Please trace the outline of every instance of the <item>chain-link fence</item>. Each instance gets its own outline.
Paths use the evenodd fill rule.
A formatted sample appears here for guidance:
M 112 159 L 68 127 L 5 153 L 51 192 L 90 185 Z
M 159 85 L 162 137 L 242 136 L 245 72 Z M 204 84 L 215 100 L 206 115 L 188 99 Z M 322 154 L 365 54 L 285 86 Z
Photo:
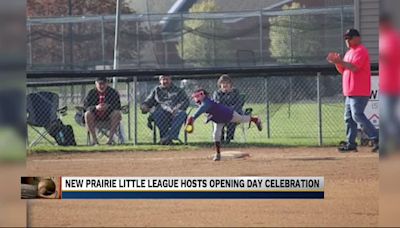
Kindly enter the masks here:
M 233 85 L 238 91 L 240 102 L 244 101 L 244 105 L 240 105 L 240 111 L 244 112 L 246 108 L 253 108 L 252 114 L 261 117 L 263 124 L 263 131 L 259 132 L 254 125 L 242 124 L 236 125 L 232 143 L 283 145 L 328 145 L 335 144 L 345 137 L 343 117 L 343 98 L 341 94 L 341 78 L 336 75 L 320 75 L 318 73 L 299 76 L 247 76 L 233 77 Z M 172 123 L 171 116 L 165 113 L 155 117 L 154 111 L 143 115 L 141 111 L 141 105 L 160 83 L 158 77 L 149 77 L 134 81 L 130 78 L 124 79 L 118 83 L 116 89 L 120 95 L 120 101 L 124 111 L 122 115 L 121 127 L 123 142 L 132 144 L 159 143 L 160 139 L 160 127 L 168 128 Z M 84 106 L 84 102 L 90 90 L 95 88 L 94 79 L 88 80 L 29 83 L 27 94 L 45 92 L 53 92 L 58 96 L 56 102 L 59 108 L 66 106 L 67 110 L 59 115 L 64 125 L 71 125 L 78 145 L 86 145 L 88 141 L 88 134 L 84 124 L 80 121 L 83 117 L 80 107 Z M 177 88 L 169 93 L 158 92 L 155 99 L 168 106 L 171 97 L 178 95 L 179 102 L 186 101 L 179 92 L 181 88 L 187 96 L 188 105 L 182 106 L 186 113 L 193 115 L 197 108 L 189 96 L 198 88 L 202 88 L 208 91 L 211 97 L 214 92 L 218 90 L 217 82 L 218 76 L 209 75 L 196 77 L 172 79 L 173 83 Z M 206 116 L 202 115 L 195 123 L 193 133 L 185 135 L 182 125 L 186 119 L 178 121 L 180 129 L 178 138 L 184 143 L 194 143 L 211 142 L 213 127 L 211 123 L 205 124 Z M 31 126 L 28 131 L 29 135 L 29 144 L 35 145 L 49 145 L 55 142 L 53 138 L 49 141 L 43 140 L 39 143 L 31 144 L 39 135 Z M 37 118 L 45 118 L 48 109 L 42 107 L 31 107 L 36 113 Z M 99 143 L 106 143 L 106 136 Z M 172 101 L 172 109 L 178 102 Z M 159 104 L 155 103 L 150 106 L 161 107 Z
M 284 10 L 280 9 L 234 12 L 213 12 L 169 14 L 122 14 L 119 29 L 119 69 L 180 68 L 203 67 L 259 66 L 273 64 L 302 63 L 320 64 L 325 63 L 324 56 L 330 51 L 344 53 L 345 49 L 342 35 L 346 29 L 354 26 L 353 5 L 342 5 L 338 7 L 316 8 L 303 8 L 299 6 Z M 83 17 L 77 16 L 50 18 L 27 18 L 27 70 L 33 70 L 109 69 L 113 67 L 115 28 L 115 15 L 88 16 Z
M 141 105 L 159 83 L 158 78 L 149 76 L 174 70 L 181 76 L 172 80 L 178 88 L 182 88 L 188 97 L 197 88 L 204 88 L 212 95 L 217 89 L 218 72 L 229 72 L 225 69 L 245 69 L 242 74 L 232 74 L 240 105 L 236 106 L 238 112 L 245 112 L 246 108 L 252 108 L 252 114 L 262 118 L 264 128 L 262 132 L 245 124 L 230 126 L 228 132 L 232 142 L 253 144 L 308 145 L 335 144 L 344 137 L 344 125 L 342 119 L 343 100 L 341 94 L 341 80 L 333 73 L 317 76 L 317 70 L 310 69 L 297 73 L 285 74 L 288 65 L 300 66 L 321 65 L 326 64 L 325 55 L 332 50 L 344 54 L 343 32 L 354 24 L 353 5 L 342 4 L 338 7 L 314 8 L 304 8 L 293 3 L 290 8 L 236 12 L 220 12 L 161 14 L 137 14 L 121 15 L 119 34 L 119 52 L 117 70 L 130 69 L 134 71 L 116 85 L 116 89 L 119 93 L 122 112 L 122 124 L 118 126 L 119 138 L 125 143 L 157 143 L 167 134 L 171 114 L 160 113 L 154 107 L 150 113 L 143 114 Z M 32 77 L 28 84 L 28 93 L 49 92 L 39 96 L 31 95 L 29 102 L 39 104 L 30 106 L 32 111 L 27 120 L 49 116 L 46 121 L 36 125 L 55 135 L 61 129 L 44 126 L 60 115 L 63 123 L 72 127 L 77 145 L 84 145 L 90 142 L 85 125 L 85 98 L 94 86 L 94 79 L 73 81 L 86 75 L 71 75 L 78 70 L 85 72 L 110 69 L 114 62 L 115 15 L 110 15 L 80 17 L 27 18 L 27 70 L 32 73 L 48 72 L 46 77 L 57 78 L 54 82 L 41 82 Z M 177 137 L 183 142 L 193 143 L 208 142 L 212 139 L 212 123 L 204 124 L 206 119 L 203 115 L 196 123 L 194 133 L 186 135 L 181 128 Z M 29 145 L 40 144 L 34 140 L 42 131 L 29 129 Z M 190 100 L 183 110 L 193 116 L 195 104 Z M 182 114 L 177 122 L 180 128 L 185 121 L 186 115 Z M 276 74 L 263 74 L 264 69 L 275 68 Z M 157 99 L 171 98 L 172 93 L 160 94 Z M 72 73 L 62 76 L 49 75 L 63 72 Z M 199 74 L 196 70 L 208 70 L 208 73 Z M 102 97 L 95 92 L 96 103 Z M 52 139 L 42 142 L 49 144 L 55 143 Z M 52 106 L 44 108 L 49 99 Z M 102 138 L 99 143 L 106 143 L 107 138 Z M 133 78 L 138 73 L 144 77 Z M 192 76 L 184 78 L 185 72 Z M 70 77 L 61 82 L 61 77 Z M 116 76 L 110 71 L 109 77 Z M 40 99 L 45 95 L 51 98 Z M 258 67 L 260 71 L 250 70 Z M 177 88 L 173 93 L 180 93 Z M 182 100 L 183 94 L 177 97 Z M 160 70 L 155 74 L 154 69 Z

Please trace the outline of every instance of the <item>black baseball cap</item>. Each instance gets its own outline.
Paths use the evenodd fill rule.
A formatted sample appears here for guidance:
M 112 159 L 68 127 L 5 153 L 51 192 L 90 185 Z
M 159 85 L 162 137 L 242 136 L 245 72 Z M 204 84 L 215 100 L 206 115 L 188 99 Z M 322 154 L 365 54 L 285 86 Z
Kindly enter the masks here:
M 352 38 L 355 37 L 359 37 L 360 35 L 359 31 L 353 28 L 352 28 L 350 29 L 349 29 L 345 32 L 344 37 L 346 39 Z
M 107 83 L 107 78 L 105 77 L 97 77 L 96 80 L 96 82 L 103 83 Z

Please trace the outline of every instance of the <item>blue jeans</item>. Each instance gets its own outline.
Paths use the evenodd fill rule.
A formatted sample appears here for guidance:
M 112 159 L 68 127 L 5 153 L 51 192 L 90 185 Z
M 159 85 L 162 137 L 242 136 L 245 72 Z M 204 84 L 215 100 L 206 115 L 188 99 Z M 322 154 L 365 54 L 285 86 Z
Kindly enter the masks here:
M 166 139 L 171 140 L 180 138 L 179 137 L 179 133 L 182 126 L 185 123 L 187 115 L 184 111 L 179 111 L 173 116 L 170 112 L 166 111 L 159 106 L 158 106 L 152 114 L 152 118 L 154 119 L 156 125 L 159 129 L 160 133 L 160 139 Z
M 356 146 L 356 140 L 358 128 L 358 123 L 369 138 L 369 139 L 377 141 L 379 137 L 378 131 L 373 125 L 367 118 L 364 113 L 364 111 L 370 97 L 360 96 L 353 96 L 351 97 L 346 97 L 345 104 L 345 111 L 344 116 L 346 127 L 347 141 L 350 146 Z
M 396 150 L 400 148 L 400 141 L 399 143 L 400 135 L 400 121 L 396 114 L 396 108 L 400 101 L 400 99 L 398 96 L 390 95 L 380 94 L 379 99 L 380 121 L 380 138 L 379 151 L 380 155 L 385 155 L 392 150 Z

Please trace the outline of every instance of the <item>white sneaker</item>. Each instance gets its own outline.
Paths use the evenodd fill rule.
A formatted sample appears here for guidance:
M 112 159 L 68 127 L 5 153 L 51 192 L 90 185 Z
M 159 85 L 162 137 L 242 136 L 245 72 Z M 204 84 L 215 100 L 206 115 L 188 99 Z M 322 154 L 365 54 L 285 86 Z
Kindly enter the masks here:
M 221 154 L 220 153 L 216 153 L 213 158 L 213 161 L 220 161 L 221 159 Z

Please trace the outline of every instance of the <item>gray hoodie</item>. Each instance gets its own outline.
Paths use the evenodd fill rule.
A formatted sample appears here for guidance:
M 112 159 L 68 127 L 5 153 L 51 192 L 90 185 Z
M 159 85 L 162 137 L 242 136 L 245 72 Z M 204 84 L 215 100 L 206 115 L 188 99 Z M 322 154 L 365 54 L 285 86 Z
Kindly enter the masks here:
M 160 85 L 155 87 L 151 93 L 145 100 L 142 104 L 146 104 L 149 108 L 156 107 L 159 105 L 165 110 L 169 112 L 170 112 L 175 109 L 178 109 L 184 111 L 188 108 L 189 104 L 189 99 L 183 89 L 178 87 L 173 84 L 168 88 L 162 88 Z

